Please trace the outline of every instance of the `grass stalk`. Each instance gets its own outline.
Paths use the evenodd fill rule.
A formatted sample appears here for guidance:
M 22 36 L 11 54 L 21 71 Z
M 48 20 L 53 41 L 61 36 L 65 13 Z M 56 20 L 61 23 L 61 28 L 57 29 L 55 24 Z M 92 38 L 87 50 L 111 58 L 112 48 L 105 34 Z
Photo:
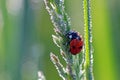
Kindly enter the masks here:
M 91 13 L 90 4 L 90 0 L 83 0 L 84 14 L 84 28 L 85 32 L 84 30 L 85 34 L 84 36 L 85 42 L 85 52 L 84 50 L 85 54 L 85 68 L 86 76 L 86 80 L 94 80 L 93 73 L 93 55 L 92 40 L 92 28 Z

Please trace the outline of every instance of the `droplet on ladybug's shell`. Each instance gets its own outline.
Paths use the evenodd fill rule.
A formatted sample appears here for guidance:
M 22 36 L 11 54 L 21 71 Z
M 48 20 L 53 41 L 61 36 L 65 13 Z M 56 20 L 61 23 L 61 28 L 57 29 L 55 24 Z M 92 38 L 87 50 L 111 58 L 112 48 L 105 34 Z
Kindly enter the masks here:
M 79 53 L 82 49 L 83 45 L 83 41 L 78 39 L 74 39 L 70 41 L 70 50 L 71 54 L 75 55 Z

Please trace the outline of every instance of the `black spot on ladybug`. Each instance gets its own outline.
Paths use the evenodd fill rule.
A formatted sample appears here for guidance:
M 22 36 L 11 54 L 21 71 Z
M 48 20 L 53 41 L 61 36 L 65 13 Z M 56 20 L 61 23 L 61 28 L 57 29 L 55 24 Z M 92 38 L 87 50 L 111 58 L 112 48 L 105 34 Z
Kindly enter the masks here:
M 82 46 L 80 46 L 79 49 L 82 49 Z
M 73 46 L 71 47 L 74 49 L 77 47 Z

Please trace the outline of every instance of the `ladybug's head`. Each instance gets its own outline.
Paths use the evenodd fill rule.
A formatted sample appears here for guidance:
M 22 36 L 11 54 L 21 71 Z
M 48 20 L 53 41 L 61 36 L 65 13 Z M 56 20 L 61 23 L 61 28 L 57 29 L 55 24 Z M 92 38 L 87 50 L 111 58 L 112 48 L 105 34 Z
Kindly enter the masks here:
M 73 31 L 69 31 L 71 32 L 67 33 L 67 38 L 71 40 L 76 39 L 81 40 L 80 36 L 79 36 L 78 32 Z

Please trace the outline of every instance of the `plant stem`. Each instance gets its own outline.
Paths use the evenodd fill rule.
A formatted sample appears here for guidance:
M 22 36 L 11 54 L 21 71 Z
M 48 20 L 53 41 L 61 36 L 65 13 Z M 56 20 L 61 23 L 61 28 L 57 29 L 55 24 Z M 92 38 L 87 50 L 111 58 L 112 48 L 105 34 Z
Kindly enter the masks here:
M 84 11 L 84 23 L 85 37 L 84 35 L 85 41 L 85 70 L 86 74 L 85 72 L 86 78 L 86 80 L 94 80 L 93 73 L 93 68 L 92 70 L 93 66 L 93 56 L 92 41 L 92 34 L 91 27 L 92 27 L 91 23 L 92 25 L 91 20 L 91 16 L 90 9 L 91 11 L 90 6 L 90 0 L 83 0 L 84 2 L 83 1 Z

